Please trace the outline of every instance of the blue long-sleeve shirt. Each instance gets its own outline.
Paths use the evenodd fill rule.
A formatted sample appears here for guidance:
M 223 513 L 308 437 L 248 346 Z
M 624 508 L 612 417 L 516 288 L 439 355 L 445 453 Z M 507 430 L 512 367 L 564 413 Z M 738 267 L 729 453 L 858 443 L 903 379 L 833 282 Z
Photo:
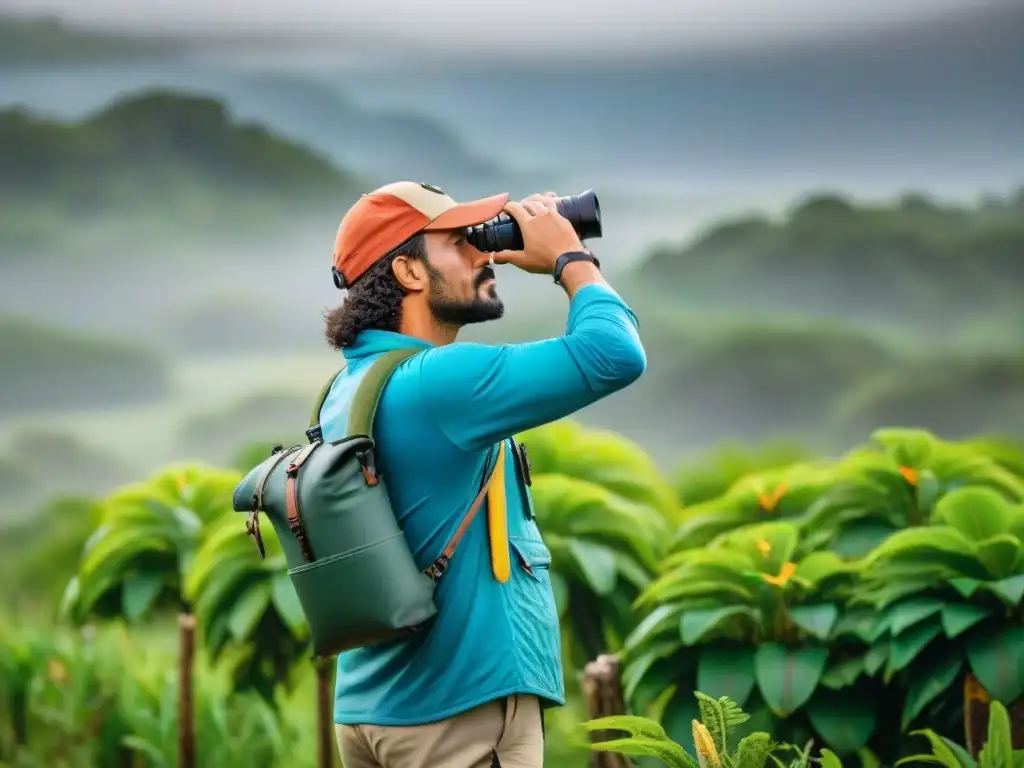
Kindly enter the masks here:
M 356 387 L 371 364 L 384 352 L 402 347 L 424 350 L 399 365 L 382 395 L 373 428 L 379 462 L 398 521 L 419 566 L 425 569 L 442 551 L 478 492 L 489 453 L 498 442 L 506 452 L 505 481 L 512 577 L 502 584 L 492 577 L 486 515 L 480 513 L 464 536 L 435 592 L 438 613 L 427 633 L 339 654 L 334 721 L 347 724 L 412 725 L 441 720 L 507 694 L 535 694 L 547 705 L 564 703 L 559 627 L 549 575 L 550 555 L 530 510 L 529 491 L 517 473 L 510 439 L 517 433 L 569 415 L 635 381 L 647 366 L 635 315 L 610 287 L 588 284 L 571 299 L 566 335 L 529 343 L 501 345 L 459 343 L 438 347 L 403 334 L 366 330 L 345 353 L 347 367 L 334 382 L 320 415 L 325 441 L 344 438 L 349 409 Z

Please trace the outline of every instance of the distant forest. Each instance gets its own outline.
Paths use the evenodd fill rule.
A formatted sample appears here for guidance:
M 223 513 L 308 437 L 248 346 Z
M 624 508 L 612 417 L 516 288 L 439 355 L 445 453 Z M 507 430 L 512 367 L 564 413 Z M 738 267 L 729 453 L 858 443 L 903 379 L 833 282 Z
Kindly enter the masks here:
M 236 122 L 222 101 L 197 95 L 155 90 L 123 97 L 78 123 L 56 122 L 17 107 L 0 111 L 0 244 L 13 250 L 49 246 L 83 223 L 111 217 L 132 221 L 133 228 L 144 224 L 196 231 L 224 226 L 225 222 L 241 222 L 264 228 L 280 221 L 283 216 L 316 208 L 318 203 L 334 217 L 361 190 L 359 179 L 308 148 L 277 137 L 262 126 Z

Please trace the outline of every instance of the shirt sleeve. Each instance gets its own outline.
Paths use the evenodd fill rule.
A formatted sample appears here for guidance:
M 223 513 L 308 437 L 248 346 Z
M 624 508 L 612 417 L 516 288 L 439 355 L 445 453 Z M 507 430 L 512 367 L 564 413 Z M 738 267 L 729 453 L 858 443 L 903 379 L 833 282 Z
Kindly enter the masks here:
M 646 355 L 639 338 L 637 318 L 616 293 L 607 286 L 592 284 L 578 290 L 571 301 L 566 333 L 562 336 L 528 343 L 492 345 L 462 342 L 435 348 L 419 356 L 421 399 L 443 434 L 458 448 L 466 450 L 480 449 L 517 433 L 567 416 L 623 388 L 638 379 L 646 368 Z

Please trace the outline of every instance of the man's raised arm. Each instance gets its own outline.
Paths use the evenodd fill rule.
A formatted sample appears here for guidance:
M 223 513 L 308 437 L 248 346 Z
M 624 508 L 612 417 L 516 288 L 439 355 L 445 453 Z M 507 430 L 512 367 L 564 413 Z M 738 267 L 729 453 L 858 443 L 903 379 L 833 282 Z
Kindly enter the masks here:
M 562 418 L 635 382 L 646 369 L 646 355 L 639 338 L 637 317 L 606 283 L 595 265 L 587 261 L 571 261 L 563 267 L 559 282 L 571 299 L 566 333 L 562 336 L 529 343 L 494 345 L 460 343 L 429 350 L 418 358 L 422 399 L 441 431 L 457 446 L 466 450 L 481 448 L 522 431 Z M 524 256 L 505 251 L 499 260 L 514 263 L 530 272 L 552 271 L 543 253 Z M 527 234 L 543 238 L 543 225 L 565 228 L 553 220 L 537 225 L 538 215 L 527 221 L 525 215 L 520 222 L 527 243 Z M 518 214 L 517 204 L 509 203 L 510 214 Z M 555 212 L 553 216 L 569 225 Z

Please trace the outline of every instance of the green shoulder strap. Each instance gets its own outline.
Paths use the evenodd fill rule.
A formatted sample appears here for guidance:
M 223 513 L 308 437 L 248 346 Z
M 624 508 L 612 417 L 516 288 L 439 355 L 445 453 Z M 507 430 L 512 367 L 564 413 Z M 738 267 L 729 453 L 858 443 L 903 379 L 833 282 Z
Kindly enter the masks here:
M 419 352 L 419 348 L 395 349 L 384 354 L 373 363 L 358 386 L 350 410 L 347 432 L 347 436 L 360 435 L 370 436 L 373 420 L 379 400 L 385 384 L 400 363 Z M 311 417 L 307 435 L 311 440 L 320 439 L 320 412 L 335 380 L 342 371 L 338 370 L 330 379 L 321 391 Z

